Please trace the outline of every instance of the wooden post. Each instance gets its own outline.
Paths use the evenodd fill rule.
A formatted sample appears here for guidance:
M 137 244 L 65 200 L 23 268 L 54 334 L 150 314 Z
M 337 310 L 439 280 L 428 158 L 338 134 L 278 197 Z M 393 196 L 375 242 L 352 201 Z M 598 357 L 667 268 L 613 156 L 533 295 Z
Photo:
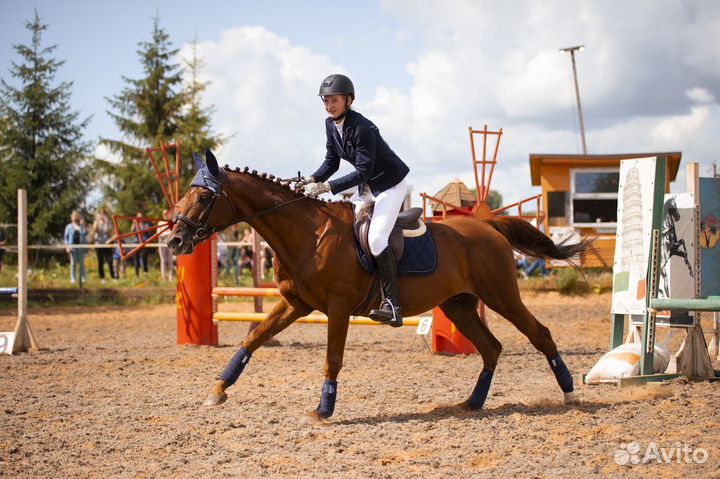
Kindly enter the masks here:
M 715 377 L 710 356 L 711 352 L 705 340 L 702 329 L 700 312 L 695 311 L 695 323 L 693 327 L 685 331 L 687 335 L 680 349 L 676 355 L 677 371 L 688 377 Z M 701 281 L 699 263 L 699 236 L 700 232 L 699 217 L 699 164 L 695 162 L 687 165 L 686 172 L 687 191 L 693 195 L 696 217 L 695 225 L 696 251 L 695 259 L 693 257 L 695 276 L 695 298 L 699 298 Z M 716 324 L 713 333 L 713 339 L 718 335 L 717 325 Z M 717 342 L 715 342 L 715 348 L 717 348 Z
M 13 347 L 13 353 L 21 352 L 25 352 L 31 349 L 37 350 L 38 346 L 29 324 L 27 313 L 28 306 L 27 301 L 27 191 L 21 188 L 18 192 L 18 216 L 17 227 L 18 235 L 17 239 L 18 255 L 18 272 L 17 276 L 18 286 L 18 319 L 14 330 L 15 334 L 15 341 Z

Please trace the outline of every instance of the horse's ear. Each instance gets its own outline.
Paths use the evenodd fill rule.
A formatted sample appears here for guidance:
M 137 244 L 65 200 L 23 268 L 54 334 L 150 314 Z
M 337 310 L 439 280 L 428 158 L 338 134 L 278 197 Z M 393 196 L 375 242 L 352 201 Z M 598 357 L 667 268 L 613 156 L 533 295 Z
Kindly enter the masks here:
M 209 170 L 213 176 L 217 176 L 219 173 L 219 166 L 216 159 L 214 155 L 210 150 L 211 149 L 206 149 L 205 154 L 206 162 Z
M 195 169 L 199 171 L 200 170 L 206 167 L 205 166 L 205 165 L 201 158 L 196 152 L 192 152 L 192 155 L 194 163 Z

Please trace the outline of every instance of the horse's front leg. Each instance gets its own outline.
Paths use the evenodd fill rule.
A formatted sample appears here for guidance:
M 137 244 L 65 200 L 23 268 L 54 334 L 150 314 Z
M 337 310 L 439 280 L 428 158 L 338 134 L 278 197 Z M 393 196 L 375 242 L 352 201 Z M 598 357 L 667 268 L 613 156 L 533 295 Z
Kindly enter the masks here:
M 690 276 L 693 277 L 693 268 L 691 265 L 689 260 L 687 248 L 684 239 L 680 239 L 678 243 L 678 249 L 682 248 L 682 253 L 679 255 L 683 258 L 686 265 L 688 267 Z
M 311 422 L 315 422 L 325 420 L 332 416 L 334 412 L 337 392 L 337 378 L 342 366 L 345 346 L 349 324 L 350 311 L 345 308 L 336 308 L 330 307 L 328 313 L 328 338 L 325 367 L 324 365 L 325 381 L 322 388 L 320 403 L 316 409 L 307 413 L 305 417 Z
M 309 313 L 311 308 L 299 308 L 295 307 L 282 298 L 271 311 L 263 322 L 246 336 L 239 349 L 219 376 L 217 381 L 203 404 L 207 406 L 220 405 L 228 399 L 225 390 L 234 384 L 244 369 L 251 357 L 253 352 L 259 348 L 265 341 L 279 333 L 299 318 Z

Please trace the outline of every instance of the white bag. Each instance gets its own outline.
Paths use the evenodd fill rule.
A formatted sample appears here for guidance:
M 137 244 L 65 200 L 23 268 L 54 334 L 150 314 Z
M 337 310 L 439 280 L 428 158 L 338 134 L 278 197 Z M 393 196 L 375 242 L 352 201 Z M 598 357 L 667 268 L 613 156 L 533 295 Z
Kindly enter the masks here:
M 641 343 L 626 343 L 610 351 L 603 356 L 590 371 L 585 378 L 586 383 L 597 383 L 603 380 L 613 380 L 626 377 L 639 375 L 640 371 Z M 668 368 L 670 354 L 668 349 L 671 333 L 669 332 L 660 344 L 656 344 L 654 350 L 653 364 L 655 372 L 662 373 Z

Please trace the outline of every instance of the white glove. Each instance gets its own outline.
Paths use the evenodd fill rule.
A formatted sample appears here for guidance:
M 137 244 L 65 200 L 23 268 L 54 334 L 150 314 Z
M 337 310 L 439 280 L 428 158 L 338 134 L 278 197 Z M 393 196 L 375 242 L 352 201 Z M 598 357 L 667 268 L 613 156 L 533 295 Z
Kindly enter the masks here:
M 329 183 L 327 181 L 319 183 L 317 182 L 310 183 L 304 187 L 304 194 L 314 198 L 318 196 L 323 193 L 330 192 L 331 190 Z
M 296 188 L 303 188 L 309 184 L 315 182 L 315 178 L 313 176 L 309 176 L 307 177 L 301 177 L 301 179 L 297 181 L 296 186 Z

